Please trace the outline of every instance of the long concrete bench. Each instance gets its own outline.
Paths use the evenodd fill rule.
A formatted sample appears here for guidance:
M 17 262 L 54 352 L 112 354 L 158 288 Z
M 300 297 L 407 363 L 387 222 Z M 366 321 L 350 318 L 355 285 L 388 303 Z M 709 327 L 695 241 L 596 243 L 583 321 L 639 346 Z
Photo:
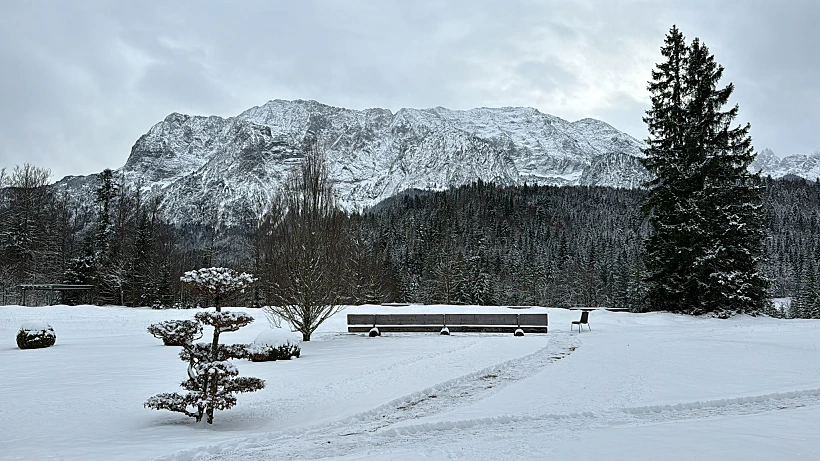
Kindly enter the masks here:
M 548 333 L 548 313 L 483 313 L 481 314 L 347 314 L 348 333 L 370 333 L 375 327 L 379 334 L 383 332 L 440 332 L 446 327 L 449 332 L 454 333 L 484 332 L 491 333 L 514 333 L 519 329 L 526 333 Z

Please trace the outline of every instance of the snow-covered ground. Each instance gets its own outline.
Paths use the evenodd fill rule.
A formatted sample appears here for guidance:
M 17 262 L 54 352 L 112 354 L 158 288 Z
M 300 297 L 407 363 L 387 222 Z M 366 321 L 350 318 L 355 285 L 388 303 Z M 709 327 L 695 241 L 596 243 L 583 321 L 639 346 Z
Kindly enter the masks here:
M 0 459 L 7 460 L 282 460 L 286 459 L 403 460 L 434 459 L 671 460 L 820 460 L 820 321 L 738 317 L 726 320 L 669 315 L 592 312 L 591 331 L 569 333 L 569 324 L 579 313 L 549 308 L 551 333 L 517 338 L 510 334 L 386 334 L 379 338 L 347 334 L 344 315 L 337 315 L 321 327 L 311 342 L 302 344 L 302 357 L 298 360 L 254 363 L 239 360 L 240 374 L 266 379 L 267 389 L 242 396 L 234 409 L 217 413 L 212 427 L 179 414 L 143 409 L 142 402 L 155 393 L 177 391 L 186 369 L 177 356 L 178 348 L 164 346 L 144 329 L 159 320 L 191 318 L 195 312 L 86 306 L 4 307 L 0 309 Z M 36 350 L 18 350 L 14 339 L 20 325 L 30 321 L 47 321 L 58 335 L 55 347 Z M 347 308 L 345 313 L 384 312 L 486 312 L 506 310 L 498 307 L 430 306 L 389 307 L 365 306 Z M 249 310 L 258 321 L 236 333 L 223 335 L 223 342 L 250 342 L 268 326 L 262 312 Z

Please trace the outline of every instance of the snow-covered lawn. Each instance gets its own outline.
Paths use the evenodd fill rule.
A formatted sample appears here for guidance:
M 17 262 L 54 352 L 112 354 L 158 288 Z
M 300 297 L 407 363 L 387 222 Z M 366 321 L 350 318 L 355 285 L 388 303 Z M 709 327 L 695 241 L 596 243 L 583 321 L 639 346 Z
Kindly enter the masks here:
M 725 320 L 668 315 L 593 312 L 590 318 L 591 332 L 569 333 L 569 324 L 579 313 L 549 308 L 551 333 L 518 338 L 503 334 L 386 334 L 379 338 L 347 334 L 344 315 L 337 315 L 319 329 L 312 342 L 302 344 L 302 358 L 290 361 L 262 362 L 237 361 L 242 375 L 266 379 L 266 390 L 240 396 L 236 408 L 217 413 L 212 427 L 179 414 L 143 409 L 142 402 L 155 393 L 178 391 L 186 366 L 176 357 L 180 348 L 164 346 L 144 330 L 148 324 L 163 320 L 192 318 L 195 311 L 137 309 L 88 306 L 18 307 L 0 306 L 0 460 L 139 460 L 157 458 L 167 460 L 216 459 L 232 460 L 329 459 L 489 459 L 724 460 L 820 460 L 820 321 L 739 317 Z M 46 320 L 58 334 L 55 347 L 20 351 L 14 341 L 18 329 L 24 322 Z M 364 306 L 347 308 L 344 313 L 387 312 L 487 312 L 507 310 L 499 307 L 429 306 L 390 307 Z M 223 342 L 250 342 L 268 326 L 263 313 L 248 309 L 258 321 L 236 333 L 223 335 Z

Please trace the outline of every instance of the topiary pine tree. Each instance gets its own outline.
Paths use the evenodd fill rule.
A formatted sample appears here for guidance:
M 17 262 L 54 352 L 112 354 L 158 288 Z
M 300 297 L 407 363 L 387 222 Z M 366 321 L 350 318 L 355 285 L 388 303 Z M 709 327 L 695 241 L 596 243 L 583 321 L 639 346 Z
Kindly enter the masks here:
M 193 289 L 208 297 L 213 298 L 217 312 L 221 312 L 221 305 L 224 300 L 234 295 L 242 292 L 257 279 L 250 274 L 246 273 L 238 273 L 229 268 L 219 267 L 211 267 L 185 272 L 180 279 L 183 283 L 187 283 L 191 285 Z
M 732 127 L 739 107 L 723 111 L 734 89 L 732 84 L 718 89 L 723 70 L 706 47 L 697 38 L 687 47 L 679 30 L 673 25 L 661 50 L 665 60 L 653 71 L 649 89 L 652 94 L 652 106 L 644 119 L 650 131 L 644 164 L 655 178 L 647 184 L 651 190 L 644 209 L 650 213 L 652 232 L 646 241 L 644 258 L 648 272 L 648 308 L 694 314 L 713 313 L 724 316 L 740 313 L 762 313 L 767 305 L 767 279 L 757 270 L 764 257 L 765 215 L 762 209 L 763 185 L 758 175 L 749 173 L 748 168 L 755 157 L 749 135 L 750 125 Z
M 219 344 L 220 333 L 232 332 L 253 322 L 253 316 L 240 312 L 221 312 L 221 301 L 231 295 L 242 291 L 255 280 L 252 275 L 245 273 L 238 273 L 226 268 L 206 268 L 187 272 L 180 278 L 184 282 L 193 284 L 195 289 L 213 296 L 216 301 L 215 312 L 200 312 L 195 315 L 195 321 L 213 328 L 213 335 L 210 343 L 191 343 L 189 338 L 176 338 L 183 348 L 179 358 L 188 363 L 188 378 L 180 385 L 188 392 L 182 393 L 164 393 L 151 397 L 144 405 L 149 408 L 180 412 L 194 418 L 199 422 L 204 416 L 209 424 L 213 423 L 214 411 L 228 409 L 236 404 L 236 393 L 251 392 L 264 388 L 265 382 L 259 378 L 247 377 L 239 377 L 238 368 L 229 360 L 248 357 L 247 348 L 244 344 L 232 345 Z M 186 334 L 189 329 L 179 329 L 180 336 Z

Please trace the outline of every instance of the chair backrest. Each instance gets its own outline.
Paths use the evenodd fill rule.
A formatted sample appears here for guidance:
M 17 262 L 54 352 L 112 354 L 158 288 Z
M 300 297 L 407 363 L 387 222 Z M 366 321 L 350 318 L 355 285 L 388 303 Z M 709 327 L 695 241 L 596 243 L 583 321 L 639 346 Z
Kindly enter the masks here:
M 588 323 L 589 311 L 582 311 L 580 322 L 583 323 Z

